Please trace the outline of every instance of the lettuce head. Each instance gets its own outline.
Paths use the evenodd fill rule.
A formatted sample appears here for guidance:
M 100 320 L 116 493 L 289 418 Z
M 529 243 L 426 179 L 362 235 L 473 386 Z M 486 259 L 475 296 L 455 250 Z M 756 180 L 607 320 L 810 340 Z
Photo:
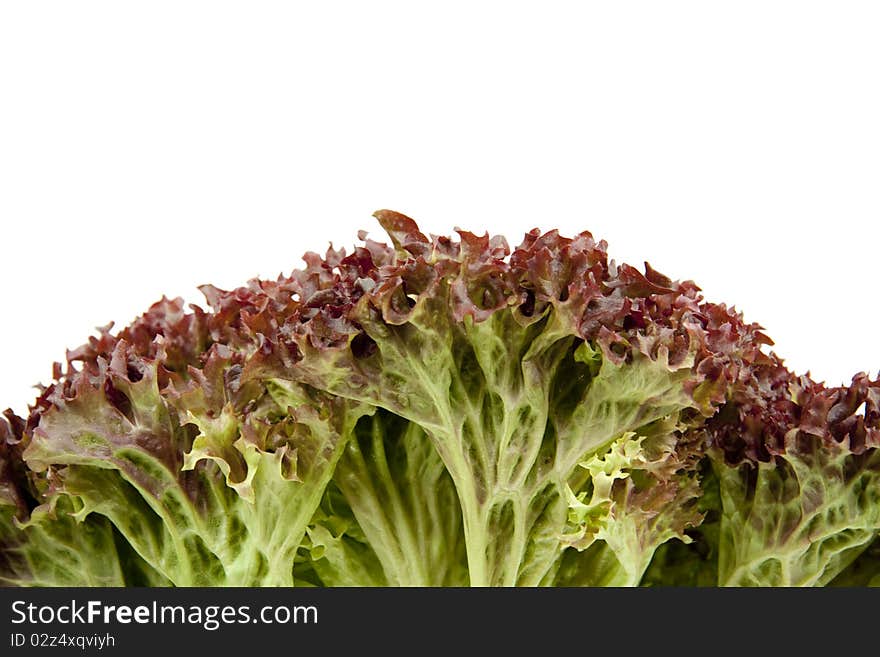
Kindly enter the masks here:
M 164 298 L 122 331 L 107 326 L 66 357 L 23 418 L 8 410 L 0 419 L 0 582 L 23 586 L 762 586 L 866 585 L 877 581 L 880 517 L 880 382 L 858 373 L 849 386 L 828 387 L 787 370 L 760 327 L 726 305 L 707 302 L 693 281 L 673 281 L 646 265 L 640 269 L 608 259 L 606 244 L 586 231 L 572 238 L 534 229 L 512 250 L 504 238 L 457 231 L 457 237 L 425 236 L 410 217 L 386 210 L 375 213 L 391 244 L 359 236 L 361 246 L 304 255 L 305 267 L 275 280 L 253 280 L 235 291 L 202 286 L 207 308 Z

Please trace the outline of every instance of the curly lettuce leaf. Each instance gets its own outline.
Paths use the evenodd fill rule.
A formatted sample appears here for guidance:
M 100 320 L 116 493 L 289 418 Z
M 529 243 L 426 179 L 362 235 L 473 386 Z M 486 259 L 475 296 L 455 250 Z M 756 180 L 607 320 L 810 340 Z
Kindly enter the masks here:
M 880 381 L 871 381 L 864 375 L 855 376 L 852 385 L 829 389 L 804 377 L 796 378 L 776 364 L 754 371 L 734 395 L 730 407 L 709 422 L 708 429 L 715 471 L 720 485 L 722 512 L 719 541 L 718 584 L 725 586 L 813 586 L 829 584 L 871 544 L 880 529 L 880 387 Z
M 374 243 L 348 257 L 328 253 L 326 261 L 312 260 L 297 281 L 309 311 L 292 336 L 301 357 L 294 370 L 300 381 L 334 395 L 383 408 L 423 427 L 454 482 L 462 510 L 470 583 L 477 585 L 530 585 L 546 580 L 556 566 L 562 550 L 558 538 L 567 516 L 566 483 L 580 460 L 607 448 L 611 442 L 660 418 L 687 410 L 694 419 L 714 412 L 730 376 L 724 366 L 757 351 L 764 337 L 719 307 L 704 317 L 693 284 L 675 284 L 648 267 L 645 274 L 607 261 L 603 245 L 585 232 L 572 240 L 534 233 L 512 254 L 503 240 L 459 231 L 461 242 L 423 236 L 408 217 L 385 211 L 376 214 L 394 241 L 395 252 L 383 251 Z M 704 329 L 716 323 L 728 329 L 715 335 Z
M 880 529 L 880 452 L 873 450 L 859 457 L 835 446 L 817 445 L 813 450 L 786 454 L 770 462 L 733 468 L 723 465 L 718 468 L 724 512 L 720 538 L 718 584 L 724 586 L 814 586 L 827 584 L 850 563 L 872 542 Z
M 659 546 L 673 539 L 691 542 L 685 530 L 699 525 L 704 517 L 696 505 L 702 491 L 697 470 L 701 455 L 697 445 L 683 438 L 674 417 L 666 417 L 645 428 L 640 434 L 628 432 L 613 443 L 607 452 L 595 455 L 580 464 L 585 472 L 582 476 L 586 490 L 576 494 L 569 489 L 568 527 L 562 541 L 584 555 L 567 554 L 556 584 L 635 586 L 641 583 L 643 576 Z
M 343 400 L 320 400 L 293 384 L 261 382 L 256 399 L 251 387 L 229 377 L 237 372 L 231 352 L 220 347 L 211 351 L 203 371 L 191 371 L 189 381 L 162 394 L 158 386 L 158 362 L 133 356 L 123 341 L 96 383 L 81 378 L 73 396 L 60 400 L 43 414 L 23 457 L 34 473 L 58 468 L 60 485 L 48 497 L 62 494 L 76 499 L 79 519 L 95 514 L 107 518 L 143 560 L 174 585 L 291 585 L 293 558 L 355 421 Z

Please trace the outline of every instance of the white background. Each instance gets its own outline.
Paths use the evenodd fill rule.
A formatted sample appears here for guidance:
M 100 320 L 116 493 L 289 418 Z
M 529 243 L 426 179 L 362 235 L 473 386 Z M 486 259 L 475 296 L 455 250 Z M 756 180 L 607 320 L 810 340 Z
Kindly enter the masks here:
M 877 251 L 880 213 L 880 5 L 873 2 L 444 2 L 108 2 L 7 2 L 0 6 L 0 405 L 23 412 L 34 397 L 33 384 L 50 379 L 52 363 L 110 319 L 123 326 L 164 294 L 201 302 L 196 286 L 207 281 L 226 288 L 299 267 L 302 252 L 355 243 L 358 227 L 380 234 L 371 212 L 384 206 L 411 215 L 426 232 L 448 233 L 455 227 L 506 234 L 513 244 L 532 226 L 572 233 L 586 229 L 609 241 L 612 257 L 639 265 L 645 260 L 674 278 L 696 279 L 709 300 L 728 302 L 765 326 L 791 368 L 839 385 L 858 371 L 880 369 Z

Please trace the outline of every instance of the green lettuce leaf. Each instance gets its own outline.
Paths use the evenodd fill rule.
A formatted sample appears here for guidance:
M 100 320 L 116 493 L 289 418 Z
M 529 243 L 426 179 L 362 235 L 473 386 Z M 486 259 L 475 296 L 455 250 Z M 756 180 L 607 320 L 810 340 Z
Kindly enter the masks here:
M 192 371 L 188 381 L 162 395 L 158 386 L 158 362 L 132 356 L 125 342 L 119 343 L 99 385 L 81 380 L 74 396 L 59 402 L 45 413 L 22 457 L 35 472 L 61 467 L 60 487 L 52 495 L 63 494 L 77 499 L 80 519 L 95 514 L 108 518 L 141 558 L 174 585 L 291 585 L 293 558 L 357 417 L 343 400 L 322 399 L 295 384 L 272 380 L 255 387 L 231 381 L 227 375 L 236 371 L 232 352 L 221 346 L 212 349 L 203 371 Z M 136 376 L 122 365 L 133 366 Z
M 708 424 L 709 439 L 715 446 L 710 452 L 720 487 L 722 511 L 718 552 L 718 584 L 725 586 L 812 586 L 828 584 L 870 545 L 880 530 L 880 432 L 879 422 L 880 383 L 862 374 L 854 377 L 852 385 L 829 389 L 804 377 L 796 378 L 777 364 L 755 369 L 733 397 L 731 405 Z

